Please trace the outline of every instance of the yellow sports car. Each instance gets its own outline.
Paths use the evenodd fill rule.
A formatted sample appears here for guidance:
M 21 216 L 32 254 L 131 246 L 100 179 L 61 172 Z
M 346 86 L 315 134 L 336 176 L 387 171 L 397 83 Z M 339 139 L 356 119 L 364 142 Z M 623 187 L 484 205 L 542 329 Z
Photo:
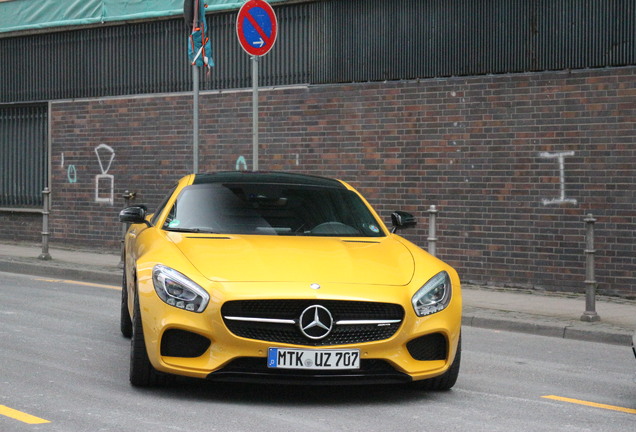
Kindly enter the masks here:
M 159 385 L 169 374 L 216 380 L 243 380 L 285 383 L 355 384 L 360 383 L 411 383 L 424 389 L 447 390 L 455 384 L 460 368 L 462 299 L 459 279 L 455 270 L 395 233 L 416 224 L 412 215 L 404 212 L 392 213 L 392 230 L 388 229 L 363 197 L 345 182 L 314 176 L 287 173 L 231 172 L 185 176 L 176 184 L 153 215 L 143 206 L 130 207 L 121 211 L 119 221 L 131 224 L 126 236 L 121 312 L 121 332 L 131 340 L 130 382 L 135 386 Z

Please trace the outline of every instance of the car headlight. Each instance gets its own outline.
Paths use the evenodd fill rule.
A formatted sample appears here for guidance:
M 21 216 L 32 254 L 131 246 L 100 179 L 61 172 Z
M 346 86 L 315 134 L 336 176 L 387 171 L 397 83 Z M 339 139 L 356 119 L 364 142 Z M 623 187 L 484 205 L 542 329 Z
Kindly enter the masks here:
M 153 284 L 156 292 L 161 299 L 169 305 L 190 311 L 199 313 L 204 311 L 209 301 L 209 294 L 202 288 L 183 274 L 171 268 L 161 265 L 156 265 L 153 270 Z
M 425 284 L 420 288 L 412 298 L 412 303 L 416 314 L 421 317 L 438 312 L 446 308 L 450 302 L 451 294 L 451 284 L 450 277 L 446 271 L 442 271 L 433 277 Z

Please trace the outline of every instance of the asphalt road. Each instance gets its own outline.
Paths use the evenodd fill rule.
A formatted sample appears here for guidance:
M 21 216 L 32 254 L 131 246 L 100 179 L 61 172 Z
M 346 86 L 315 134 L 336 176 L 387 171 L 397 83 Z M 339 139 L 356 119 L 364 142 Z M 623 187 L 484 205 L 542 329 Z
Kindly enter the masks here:
M 296 387 L 213 383 L 183 379 L 165 388 L 138 390 L 128 384 L 129 341 L 120 336 L 118 326 L 119 292 L 116 288 L 0 273 L 0 431 L 154 431 L 392 431 L 622 431 L 633 430 L 636 419 L 636 359 L 627 347 L 472 328 L 464 328 L 462 367 L 457 385 L 450 392 L 421 392 L 397 386 L 321 387 Z

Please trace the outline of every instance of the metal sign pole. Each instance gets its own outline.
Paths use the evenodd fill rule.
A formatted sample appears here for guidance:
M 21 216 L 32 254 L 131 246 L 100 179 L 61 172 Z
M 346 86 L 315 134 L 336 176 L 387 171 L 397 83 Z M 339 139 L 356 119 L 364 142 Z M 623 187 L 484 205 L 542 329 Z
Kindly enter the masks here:
M 193 90 L 193 173 L 198 173 L 199 145 L 199 71 L 197 66 L 193 64 L 192 68 Z
M 259 109 L 258 104 L 258 83 L 259 79 L 258 75 L 259 71 L 258 64 L 259 60 L 259 56 L 251 56 L 252 64 L 252 87 L 253 93 L 252 97 L 253 113 L 253 122 L 252 126 L 253 130 L 253 171 L 259 171 L 259 165 L 258 160 L 259 156 L 259 124 L 258 113 Z
M 259 171 L 259 124 L 258 93 L 259 69 L 258 64 L 260 57 L 268 53 L 276 41 L 278 28 L 276 15 L 270 5 L 265 0 L 247 0 L 240 9 L 237 18 L 236 27 L 237 37 L 242 48 L 251 56 L 252 66 L 252 80 L 253 132 L 253 171 Z

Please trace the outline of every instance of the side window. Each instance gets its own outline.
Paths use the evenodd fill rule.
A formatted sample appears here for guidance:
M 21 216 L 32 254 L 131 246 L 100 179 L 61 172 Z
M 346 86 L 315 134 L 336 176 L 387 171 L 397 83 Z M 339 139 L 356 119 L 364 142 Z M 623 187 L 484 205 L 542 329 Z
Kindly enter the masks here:
M 168 202 L 170 198 L 173 194 L 177 186 L 176 185 L 171 188 L 171 189 L 167 195 L 162 201 L 155 212 L 150 222 L 154 225 L 156 225 L 156 223 Z
M 170 227 L 171 222 L 175 221 L 176 215 L 177 203 L 176 200 L 169 212 L 165 220 L 162 228 L 165 229 L 169 227 Z

